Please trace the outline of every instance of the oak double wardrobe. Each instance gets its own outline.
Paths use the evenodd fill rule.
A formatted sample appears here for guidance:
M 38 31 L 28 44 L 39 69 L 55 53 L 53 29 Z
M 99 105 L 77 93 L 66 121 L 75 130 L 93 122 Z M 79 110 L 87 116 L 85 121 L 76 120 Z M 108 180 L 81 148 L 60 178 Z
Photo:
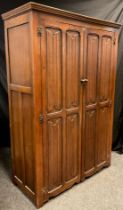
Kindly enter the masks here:
M 55 196 L 69 188 L 74 184 L 78 183 L 101 169 L 110 165 L 111 155 L 112 129 L 116 67 L 118 40 L 118 36 L 120 25 L 110 22 L 103 21 L 39 4 L 31 2 L 4 14 L 3 15 L 5 30 L 6 54 L 8 85 L 11 137 L 13 175 L 13 181 L 21 190 L 33 200 L 38 208 L 51 197 Z

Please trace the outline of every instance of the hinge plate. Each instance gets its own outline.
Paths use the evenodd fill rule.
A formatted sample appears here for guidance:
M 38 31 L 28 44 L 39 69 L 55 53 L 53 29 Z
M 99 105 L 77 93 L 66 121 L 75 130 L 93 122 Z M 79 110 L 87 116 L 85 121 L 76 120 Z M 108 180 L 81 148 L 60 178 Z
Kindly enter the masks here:
M 37 27 L 37 31 L 38 35 L 40 35 L 41 37 L 42 33 L 42 29 L 39 25 L 39 27 Z
M 116 42 L 116 38 L 113 39 L 113 43 L 115 46 Z

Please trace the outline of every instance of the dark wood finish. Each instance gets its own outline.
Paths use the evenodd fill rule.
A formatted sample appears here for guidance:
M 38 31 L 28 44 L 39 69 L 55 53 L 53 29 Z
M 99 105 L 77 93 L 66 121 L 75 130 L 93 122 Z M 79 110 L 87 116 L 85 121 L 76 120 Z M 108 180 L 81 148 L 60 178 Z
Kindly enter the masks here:
M 7 68 L 8 85 L 10 116 L 11 140 L 13 171 L 13 181 L 21 190 L 33 200 L 37 207 L 42 206 L 45 201 L 69 188 L 74 184 L 95 173 L 104 167 L 110 165 L 113 115 L 114 100 L 115 78 L 118 38 L 119 24 L 99 20 L 73 13 L 34 3 L 28 3 L 20 7 L 3 15 L 5 26 L 6 58 Z
M 96 171 L 105 164 L 109 162 L 109 152 L 108 148 L 109 142 L 110 137 L 109 137 L 112 132 L 112 128 L 110 127 L 112 107 L 113 95 L 114 91 L 113 90 L 114 86 L 113 85 L 112 76 L 114 75 L 112 71 L 113 60 L 113 56 L 115 44 L 114 42 L 115 36 L 113 32 L 106 31 L 102 30 L 92 30 L 88 29 L 86 33 L 85 44 L 86 51 L 85 66 L 84 65 L 86 78 L 88 78 L 88 83 L 85 88 L 85 102 L 84 111 L 85 119 L 84 123 L 85 131 L 84 137 L 85 141 L 84 145 L 85 161 L 85 176 L 89 176 Z

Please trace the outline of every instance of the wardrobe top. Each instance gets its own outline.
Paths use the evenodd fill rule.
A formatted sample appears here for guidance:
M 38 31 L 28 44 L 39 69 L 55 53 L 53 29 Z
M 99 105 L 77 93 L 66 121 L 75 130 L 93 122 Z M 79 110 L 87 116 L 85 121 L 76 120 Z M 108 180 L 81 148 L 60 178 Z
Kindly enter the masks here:
M 45 5 L 33 2 L 29 2 L 25 4 L 10 11 L 3 14 L 2 15 L 3 20 L 6 20 L 10 18 L 18 15 L 27 11 L 32 10 L 40 11 L 45 12 L 52 14 L 59 15 L 63 17 L 66 17 L 71 18 L 75 20 L 83 21 L 83 22 L 96 24 L 106 26 L 115 28 L 119 29 L 121 26 L 120 24 L 108 21 L 106 21 L 94 18 L 88 16 L 82 15 L 78 13 L 72 12 L 65 10 L 60 9 L 53 7 L 52 7 Z

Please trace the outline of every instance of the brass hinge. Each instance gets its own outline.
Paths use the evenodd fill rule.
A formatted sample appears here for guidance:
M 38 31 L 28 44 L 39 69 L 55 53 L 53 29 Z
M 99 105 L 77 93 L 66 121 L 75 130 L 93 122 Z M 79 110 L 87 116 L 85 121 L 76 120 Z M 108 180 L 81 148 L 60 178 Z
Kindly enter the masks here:
M 39 119 L 41 125 L 44 121 L 44 117 L 43 114 L 40 114 Z
M 37 27 L 37 31 L 38 35 L 42 36 L 42 29 L 39 25 L 39 27 Z
M 113 39 L 113 43 L 115 46 L 116 42 L 116 38 Z

